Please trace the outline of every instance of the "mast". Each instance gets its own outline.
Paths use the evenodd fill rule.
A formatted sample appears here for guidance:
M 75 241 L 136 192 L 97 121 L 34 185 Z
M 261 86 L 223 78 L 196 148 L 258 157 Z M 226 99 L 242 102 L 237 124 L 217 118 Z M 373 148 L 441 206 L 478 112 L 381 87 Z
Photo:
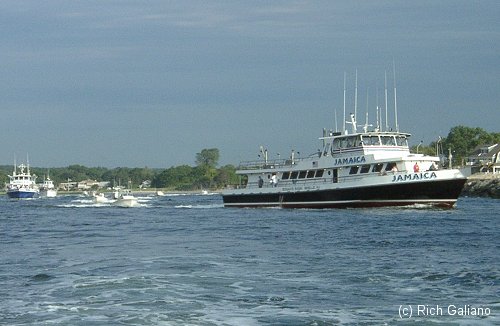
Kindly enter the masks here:
M 368 116 L 369 104 L 369 88 L 367 88 L 366 95 L 366 112 Z M 368 120 L 365 122 L 368 123 Z
M 343 100 L 343 126 L 342 133 L 345 134 L 346 113 L 346 72 L 344 72 L 344 83 Z
M 399 132 L 398 120 L 397 111 L 397 100 L 396 81 L 396 76 L 395 67 L 395 63 L 393 60 L 393 65 L 394 83 L 394 102 L 395 120 L 395 127 L 397 132 Z
M 379 105 L 378 100 L 379 102 L 378 90 L 378 86 L 376 83 L 376 112 L 377 116 L 376 121 L 376 127 L 377 131 L 381 131 L 381 126 L 382 120 L 381 113 L 379 109 Z
M 368 127 L 373 125 L 368 123 L 369 121 L 369 109 L 368 111 L 369 106 L 368 104 L 369 96 L 368 87 L 367 89 L 366 107 L 366 112 L 365 125 L 363 127 L 364 133 L 367 133 L 368 131 Z
M 357 120 L 357 101 L 358 83 L 358 77 L 357 70 L 356 68 L 355 81 L 355 96 L 354 113 L 354 120 Z
M 27 152 L 27 174 L 30 175 L 29 160 L 29 155 Z
M 385 70 L 385 131 L 387 131 L 389 130 L 388 121 L 388 107 L 387 82 L 387 73 Z
M 335 110 L 335 131 L 338 132 L 337 121 L 337 111 L 335 108 L 334 112 Z

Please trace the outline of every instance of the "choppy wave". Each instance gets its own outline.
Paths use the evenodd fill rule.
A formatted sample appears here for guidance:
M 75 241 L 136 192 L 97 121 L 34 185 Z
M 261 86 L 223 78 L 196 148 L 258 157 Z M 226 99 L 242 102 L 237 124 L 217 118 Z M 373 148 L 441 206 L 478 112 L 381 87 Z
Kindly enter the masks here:
M 399 320 L 398 305 L 482 305 L 492 309 L 494 315 L 481 318 L 472 317 L 420 318 L 413 322 L 425 324 L 498 324 L 500 274 L 498 200 L 461 199 L 456 210 L 394 209 L 303 210 L 279 209 L 224 209 L 220 196 L 201 196 L 197 195 L 168 197 L 139 196 L 139 201 L 148 206 L 144 209 L 119 209 L 110 205 L 95 204 L 91 199 L 67 196 L 48 201 L 13 202 L 0 199 L 0 296 L 0 325 L 56 324 L 67 325 L 329 325 L 367 325 L 396 324 Z

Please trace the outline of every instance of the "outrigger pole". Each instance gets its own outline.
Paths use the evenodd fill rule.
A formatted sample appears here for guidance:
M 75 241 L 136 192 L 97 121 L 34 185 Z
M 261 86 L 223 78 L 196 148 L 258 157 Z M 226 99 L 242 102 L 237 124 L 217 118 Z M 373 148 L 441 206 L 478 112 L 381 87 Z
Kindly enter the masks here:
M 395 63 L 393 59 L 393 65 L 394 83 L 394 101 L 395 119 L 395 127 L 397 132 L 399 132 L 398 120 L 397 105 L 397 99 L 396 84 L 396 80 Z
M 346 72 L 344 72 L 344 84 L 343 101 L 343 126 L 342 133 L 345 134 L 346 113 Z
M 387 83 L 387 73 L 385 70 L 385 131 L 387 131 L 389 130 L 388 121 L 388 100 Z
M 358 77 L 357 70 L 356 68 L 355 81 L 355 95 L 354 112 L 354 117 L 356 121 L 357 119 L 357 101 L 358 83 Z

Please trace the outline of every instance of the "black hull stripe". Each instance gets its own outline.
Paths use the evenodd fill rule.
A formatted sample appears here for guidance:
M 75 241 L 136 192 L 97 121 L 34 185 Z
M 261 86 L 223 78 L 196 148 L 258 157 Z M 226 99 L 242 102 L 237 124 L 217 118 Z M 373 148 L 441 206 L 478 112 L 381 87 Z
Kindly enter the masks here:
M 374 207 L 391 206 L 404 206 L 416 204 L 428 204 L 445 207 L 451 207 L 455 204 L 466 179 L 453 179 L 428 182 L 404 183 L 344 189 L 318 190 L 309 192 L 246 194 L 223 195 L 224 205 L 228 207 L 277 207 L 300 208 Z

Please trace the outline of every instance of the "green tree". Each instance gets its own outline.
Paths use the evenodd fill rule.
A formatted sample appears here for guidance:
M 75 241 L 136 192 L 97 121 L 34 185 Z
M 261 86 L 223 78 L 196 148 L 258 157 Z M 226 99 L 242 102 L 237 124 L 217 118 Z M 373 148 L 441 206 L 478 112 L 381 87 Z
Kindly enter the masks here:
M 219 150 L 216 148 L 213 148 L 209 149 L 204 149 L 199 153 L 196 154 L 196 164 L 197 166 L 206 165 L 214 168 L 217 166 L 219 158 Z
M 235 173 L 236 169 L 233 165 L 226 165 L 217 170 L 217 173 L 214 179 L 216 189 L 217 188 L 223 188 L 227 186 L 227 185 L 231 185 L 238 184 L 238 177 Z
M 199 153 L 196 154 L 196 162 L 197 166 L 194 171 L 197 179 L 196 186 L 203 188 L 212 188 L 214 179 L 217 174 L 217 170 L 216 167 L 218 163 L 219 157 L 219 150 L 216 148 L 212 148 L 210 149 L 204 149 Z
M 153 177 L 152 182 L 152 186 L 158 188 L 173 188 L 179 190 L 192 189 L 195 181 L 193 170 L 193 168 L 187 165 L 180 165 L 182 166 L 172 167 L 164 170 L 160 173 Z
M 474 128 L 460 125 L 452 128 L 451 129 L 448 135 L 443 141 L 443 147 L 446 155 L 450 148 L 454 157 L 454 164 L 461 164 L 464 158 L 475 148 L 480 145 L 495 143 L 500 141 L 500 133 L 489 133 L 478 127 Z

